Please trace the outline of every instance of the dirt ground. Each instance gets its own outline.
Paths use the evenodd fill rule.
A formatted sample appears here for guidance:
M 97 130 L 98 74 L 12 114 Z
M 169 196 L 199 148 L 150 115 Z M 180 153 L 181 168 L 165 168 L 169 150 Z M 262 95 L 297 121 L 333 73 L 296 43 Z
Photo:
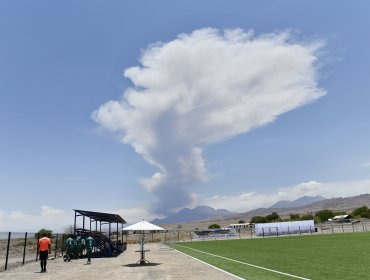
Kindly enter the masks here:
M 86 259 L 76 260 L 69 262 L 65 262 L 60 258 L 48 261 L 47 269 L 47 273 L 39 273 L 40 269 L 39 263 L 33 262 L 17 268 L 12 268 L 6 271 L 0 273 L 0 279 L 15 280 L 49 279 L 54 280 L 62 280 L 77 279 L 81 280 L 88 279 L 108 279 L 112 280 L 125 279 L 140 280 L 144 279 L 153 280 L 157 279 L 166 280 L 199 280 L 203 279 L 224 280 L 232 280 L 239 279 L 189 257 L 175 250 L 163 250 L 159 244 L 146 244 L 144 248 L 150 250 L 145 257 L 151 263 L 144 265 L 136 265 L 136 261 L 140 258 L 139 253 L 134 251 L 139 249 L 138 245 L 129 245 L 126 251 L 116 258 L 100 258 L 92 259 L 92 265 L 86 265 Z

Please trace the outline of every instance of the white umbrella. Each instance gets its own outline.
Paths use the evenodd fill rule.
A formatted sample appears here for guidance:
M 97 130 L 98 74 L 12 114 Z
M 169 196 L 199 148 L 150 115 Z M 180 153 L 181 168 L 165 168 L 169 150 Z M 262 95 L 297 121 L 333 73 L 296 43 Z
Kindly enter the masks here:
M 137 223 L 122 229 L 122 231 L 163 231 L 166 230 L 162 228 L 146 221 L 142 221 Z
M 142 265 L 150 262 L 145 259 L 145 252 L 150 250 L 144 250 L 144 232 L 149 231 L 164 231 L 165 229 L 155 225 L 143 220 L 143 221 L 137 223 L 122 229 L 122 231 L 138 231 L 142 233 L 143 234 L 139 242 L 140 246 L 140 250 L 135 252 L 140 252 L 140 260 L 136 263 Z

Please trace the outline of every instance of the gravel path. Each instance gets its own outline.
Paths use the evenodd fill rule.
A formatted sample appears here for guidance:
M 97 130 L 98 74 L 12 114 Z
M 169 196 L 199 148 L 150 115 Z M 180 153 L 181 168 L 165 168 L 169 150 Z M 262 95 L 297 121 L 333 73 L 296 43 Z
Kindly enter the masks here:
M 235 280 L 236 278 L 191 258 L 175 250 L 160 250 L 159 244 L 146 244 L 145 249 L 151 250 L 146 253 L 146 257 L 151 263 L 143 266 L 136 265 L 139 255 L 137 245 L 129 245 L 127 250 L 119 256 L 115 258 L 106 258 L 92 259 L 92 265 L 86 265 L 86 260 L 84 259 L 65 262 L 60 258 L 48 261 L 47 269 L 48 273 L 39 273 L 40 267 L 38 263 L 33 262 L 17 268 L 10 269 L 4 272 L 0 272 L 0 279 L 15 280 L 49 279 L 54 280 L 66 280 L 103 279 L 116 280 L 127 279 L 134 280 L 138 279 L 163 280 L 196 280 L 201 279 L 224 280 Z

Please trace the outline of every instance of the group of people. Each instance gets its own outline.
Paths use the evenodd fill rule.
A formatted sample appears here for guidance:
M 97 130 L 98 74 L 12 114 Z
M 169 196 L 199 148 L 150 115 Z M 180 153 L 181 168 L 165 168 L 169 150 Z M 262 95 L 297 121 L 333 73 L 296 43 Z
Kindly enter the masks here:
M 65 241 L 66 249 L 66 253 L 64 257 L 63 257 L 65 261 L 69 261 L 72 259 L 76 259 L 84 257 L 84 251 L 85 249 L 87 260 L 87 264 L 91 264 L 91 258 L 94 246 L 94 238 L 90 236 L 86 238 L 82 238 L 80 235 L 76 236 L 71 234 Z M 46 233 L 42 233 L 42 237 L 38 240 L 39 250 L 39 256 L 41 269 L 40 273 L 45 273 L 47 264 L 48 254 L 51 253 L 51 242 L 50 238 L 48 238 Z
M 83 257 L 84 255 L 84 250 L 86 251 L 87 263 L 87 264 L 91 264 L 91 258 L 94 246 L 94 238 L 90 236 L 86 238 L 82 238 L 80 235 L 76 236 L 75 235 L 71 235 L 66 239 L 65 243 L 66 247 L 66 256 L 65 254 L 64 259 L 65 261 L 69 261 L 72 259 L 78 259 Z
M 94 246 L 94 241 L 93 237 L 89 236 L 87 238 L 83 238 L 80 236 L 71 235 L 65 240 L 66 250 L 66 254 L 64 257 L 64 261 L 69 261 L 72 259 L 77 259 L 83 257 L 84 250 L 86 250 L 87 264 L 91 264 L 91 258 Z M 42 237 L 38 240 L 39 250 L 39 256 L 41 269 L 40 273 L 46 272 L 46 267 L 47 263 L 48 255 L 51 251 L 51 242 L 50 238 L 48 238 L 46 233 L 42 233 Z

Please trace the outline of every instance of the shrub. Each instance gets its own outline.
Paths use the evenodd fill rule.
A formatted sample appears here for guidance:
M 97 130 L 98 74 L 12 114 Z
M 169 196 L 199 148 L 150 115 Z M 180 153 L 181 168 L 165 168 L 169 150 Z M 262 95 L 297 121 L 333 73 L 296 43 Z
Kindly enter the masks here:
M 329 219 L 334 217 L 334 215 L 333 211 L 326 209 L 320 211 L 315 214 L 315 217 L 321 222 L 327 221 Z
M 369 210 L 367 206 L 363 206 L 361 207 L 356 209 L 352 211 L 352 216 L 356 217 L 360 217 L 367 218 L 362 216 L 365 215 L 366 217 L 366 212 L 370 211 Z
M 290 220 L 294 220 L 292 221 L 296 220 L 299 220 L 300 219 L 300 215 L 298 214 L 290 213 Z
M 267 221 L 272 222 L 272 221 L 274 222 L 280 219 L 280 217 L 277 212 L 272 212 L 272 213 L 266 216 Z
M 219 224 L 212 224 L 208 226 L 208 229 L 220 229 L 221 228 Z
M 301 220 L 314 220 L 314 216 L 312 214 L 308 213 L 303 215 L 302 216 L 300 219 Z
M 251 219 L 250 223 L 266 223 L 268 222 L 266 218 L 267 217 L 259 216 L 255 216 Z
M 34 237 L 37 238 L 41 238 L 43 233 L 45 233 L 48 238 L 51 238 L 52 236 L 52 230 L 48 230 L 43 228 L 44 229 L 41 229 L 37 232 L 39 233 L 36 233 Z

